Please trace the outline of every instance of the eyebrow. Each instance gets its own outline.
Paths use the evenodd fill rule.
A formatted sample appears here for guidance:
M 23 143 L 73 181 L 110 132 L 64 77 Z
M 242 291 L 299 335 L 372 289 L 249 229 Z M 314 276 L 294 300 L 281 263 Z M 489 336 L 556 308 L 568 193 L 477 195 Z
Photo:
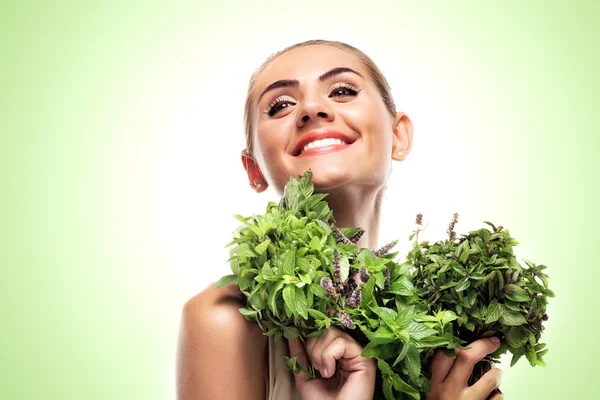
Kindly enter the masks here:
M 286 79 L 284 80 L 279 80 L 270 84 L 260 95 L 258 101 L 268 92 L 275 89 L 279 88 L 288 87 L 295 87 L 299 85 L 299 81 L 294 79 Z M 324 81 L 340 74 L 348 72 L 353 73 L 359 76 L 364 79 L 363 75 L 359 73 L 359 72 L 347 67 L 336 67 L 326 72 L 318 77 L 319 81 Z

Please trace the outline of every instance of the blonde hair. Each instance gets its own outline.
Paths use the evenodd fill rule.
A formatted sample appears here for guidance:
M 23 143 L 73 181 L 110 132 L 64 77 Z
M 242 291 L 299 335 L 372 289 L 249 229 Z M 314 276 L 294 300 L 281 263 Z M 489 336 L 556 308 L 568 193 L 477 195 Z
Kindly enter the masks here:
M 396 114 L 396 109 L 389 84 L 375 63 L 362 51 L 352 46 L 342 42 L 326 40 L 311 40 L 299 43 L 288 47 L 270 56 L 252 75 L 249 82 L 248 91 L 245 103 L 244 116 L 244 124 L 246 143 L 246 149 L 249 155 L 253 155 L 253 132 L 254 128 L 252 119 L 253 109 L 252 102 L 256 89 L 256 85 L 257 79 L 260 74 L 267 66 L 272 61 L 279 56 L 287 52 L 296 48 L 314 45 L 325 45 L 338 48 L 356 57 L 361 63 L 367 71 L 379 91 L 385 105 L 387 109 L 394 118 Z

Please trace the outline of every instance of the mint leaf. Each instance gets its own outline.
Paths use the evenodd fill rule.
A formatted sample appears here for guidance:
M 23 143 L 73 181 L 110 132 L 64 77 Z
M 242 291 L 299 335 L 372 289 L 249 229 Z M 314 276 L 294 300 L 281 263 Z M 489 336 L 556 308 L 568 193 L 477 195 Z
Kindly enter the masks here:
M 219 279 L 219 280 L 216 284 L 216 288 L 219 288 L 233 283 L 237 283 L 238 279 L 238 275 L 226 275 Z

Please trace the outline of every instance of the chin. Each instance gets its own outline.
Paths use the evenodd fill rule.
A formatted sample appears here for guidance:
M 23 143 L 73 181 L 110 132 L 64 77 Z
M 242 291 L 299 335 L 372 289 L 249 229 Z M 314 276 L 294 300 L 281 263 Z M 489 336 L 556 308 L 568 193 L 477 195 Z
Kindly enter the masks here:
M 313 174 L 313 183 L 317 192 L 326 192 L 344 185 L 348 184 L 353 181 L 353 173 L 343 166 L 332 164 L 327 165 L 315 165 L 310 168 Z

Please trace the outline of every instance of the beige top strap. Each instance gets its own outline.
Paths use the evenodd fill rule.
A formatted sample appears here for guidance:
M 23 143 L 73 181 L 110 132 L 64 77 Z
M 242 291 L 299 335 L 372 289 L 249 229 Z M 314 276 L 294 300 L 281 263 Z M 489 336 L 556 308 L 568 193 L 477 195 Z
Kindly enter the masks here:
M 282 338 L 278 343 L 275 343 L 273 336 L 269 336 L 268 341 L 269 373 L 269 386 L 267 392 L 267 400 L 300 400 L 300 396 L 295 387 L 293 372 L 287 370 L 284 356 L 289 356 L 289 350 L 287 340 Z

